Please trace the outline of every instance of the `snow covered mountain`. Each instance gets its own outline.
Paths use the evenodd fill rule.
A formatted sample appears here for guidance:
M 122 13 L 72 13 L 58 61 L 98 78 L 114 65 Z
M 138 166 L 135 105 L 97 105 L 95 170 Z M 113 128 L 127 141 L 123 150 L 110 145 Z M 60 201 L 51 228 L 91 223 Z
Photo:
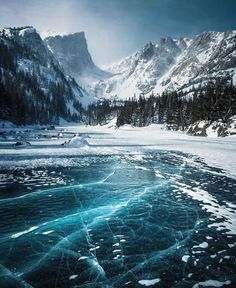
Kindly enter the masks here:
M 74 77 L 78 77 L 87 69 L 91 69 L 95 68 L 95 66 L 88 50 L 87 43 L 84 32 L 80 32 L 76 33 L 63 36 L 53 36 L 47 37 L 44 41 L 60 63 L 64 69 L 66 73 Z
M 224 80 L 232 80 L 236 85 L 236 31 L 230 31 L 228 32 L 206 32 L 191 39 L 186 38 L 182 38 L 175 40 L 169 37 L 161 39 L 158 44 L 149 43 L 141 50 L 120 62 L 109 67 L 108 71 L 114 75 L 108 79 L 98 81 L 94 87 L 100 97 L 124 99 L 141 95 L 160 94 L 164 91 L 181 90 L 190 94 L 193 89 L 198 89 L 204 87 L 209 81 Z
M 88 103 L 95 100 L 96 93 L 94 89 L 95 83 L 101 79 L 106 79 L 112 76 L 112 74 L 108 72 L 102 70 L 95 65 L 90 54 L 88 50 L 87 42 L 84 32 L 78 32 L 76 33 L 70 34 L 62 36 L 51 36 L 44 39 L 44 41 L 50 50 L 63 68 L 66 74 L 71 76 L 75 78 L 78 84 L 86 90 L 91 97 L 86 99 Z
M 0 33 L 0 69 L 1 109 L 1 118 L 22 124 L 25 123 L 57 123 L 60 117 L 70 120 L 79 118 L 81 107 L 81 103 L 86 96 L 86 92 L 80 87 L 72 77 L 65 75 L 57 60 L 49 50 L 39 35 L 32 26 L 17 28 L 5 28 Z
M 32 26 L 18 28 L 5 28 L 0 33 L 0 91 L 1 103 L 0 110 L 2 119 L 8 120 L 19 123 L 57 123 L 60 117 L 69 120 L 78 120 L 81 114 L 82 107 L 99 98 L 112 98 L 125 99 L 141 95 L 160 94 L 165 91 L 181 90 L 191 95 L 194 89 L 203 89 L 209 82 L 224 81 L 231 81 L 236 85 L 236 31 L 220 32 L 206 32 L 191 39 L 183 38 L 176 40 L 169 37 L 161 39 L 158 44 L 148 43 L 140 51 L 109 67 L 106 72 L 95 65 L 88 50 L 85 34 L 80 32 L 63 36 L 51 36 L 43 40 Z
M 191 39 L 183 38 L 176 40 L 169 37 L 161 39 L 158 44 L 148 43 L 141 50 L 118 63 L 111 65 L 105 72 L 95 65 L 89 52 L 84 32 L 80 32 L 63 36 L 52 36 L 45 39 L 45 43 L 63 68 L 66 74 L 70 75 L 76 79 L 77 83 L 87 91 L 90 96 L 86 98 L 88 103 L 100 98 L 110 98 L 125 99 L 141 95 L 160 94 L 164 91 L 182 90 L 191 94 L 193 89 L 201 89 L 211 81 L 222 80 L 233 80 L 236 84 L 236 31 L 231 31 L 227 32 L 206 32 Z

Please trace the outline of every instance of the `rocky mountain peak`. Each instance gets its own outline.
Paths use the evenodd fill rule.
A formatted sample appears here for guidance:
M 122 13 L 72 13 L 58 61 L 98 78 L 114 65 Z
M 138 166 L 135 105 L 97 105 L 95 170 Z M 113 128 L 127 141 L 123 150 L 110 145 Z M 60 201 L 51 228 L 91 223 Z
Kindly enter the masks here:
M 0 36 L 4 37 L 7 39 L 14 39 L 15 41 L 24 43 L 26 45 L 35 46 L 39 43 L 43 43 L 41 38 L 34 27 L 30 26 L 26 26 L 22 27 L 12 28 L 9 27 L 5 28 L 0 32 Z
M 45 44 L 38 33 L 34 27 L 30 26 L 26 26 L 22 27 L 13 28 L 9 27 L 5 28 L 0 32 L 0 37 L 5 40 L 12 45 L 16 45 L 14 44 L 17 43 L 26 50 L 29 49 L 34 52 L 37 57 L 40 61 L 44 62 L 44 64 L 48 63 L 48 59 L 51 54 L 48 50 Z
M 168 51 L 167 52 L 171 54 L 176 54 L 180 52 L 181 51 L 179 47 L 176 42 L 177 41 L 175 41 L 170 37 L 165 37 L 167 38 L 162 38 L 160 39 L 158 47 L 159 47 L 160 53 Z
M 117 75 L 105 81 L 104 80 L 101 95 L 109 97 L 128 98 L 138 94 L 151 95 L 149 93 L 160 94 L 164 91 L 180 90 L 186 92 L 191 96 L 195 90 L 204 88 L 209 82 L 222 81 L 232 81 L 236 84 L 236 52 L 236 31 L 216 32 L 205 32 L 192 38 L 182 38 L 175 40 L 170 37 L 161 38 L 158 44 L 148 43 L 141 50 L 120 62 L 118 65 L 112 65 L 110 71 Z
M 91 69 L 95 66 L 88 50 L 87 43 L 84 32 L 78 32 L 63 36 L 57 35 L 59 36 L 52 36 L 45 39 L 44 40 L 49 49 L 50 49 L 61 65 L 66 73 L 67 74 L 77 78 L 87 69 Z
M 23 37 L 27 34 L 32 34 L 37 33 L 35 28 L 32 26 L 25 26 L 21 27 L 13 27 L 15 28 L 9 27 L 5 27 L 1 32 L 1 36 L 4 36 L 9 38 L 19 36 Z
M 147 60 L 151 58 L 155 53 L 155 46 L 152 42 L 148 42 L 150 43 L 147 43 L 141 51 L 140 55 L 139 56 L 140 59 L 145 59 Z
M 179 47 L 182 51 L 186 49 L 187 48 L 187 44 L 184 38 L 182 37 L 181 36 L 178 42 L 178 45 Z

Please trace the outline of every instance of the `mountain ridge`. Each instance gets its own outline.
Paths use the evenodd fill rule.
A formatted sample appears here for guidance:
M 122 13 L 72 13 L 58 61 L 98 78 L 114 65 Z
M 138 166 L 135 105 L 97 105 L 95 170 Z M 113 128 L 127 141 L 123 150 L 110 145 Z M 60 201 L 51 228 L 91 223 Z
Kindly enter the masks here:
M 111 74 L 101 69 L 96 65 L 94 63 L 88 48 L 87 41 L 85 36 L 85 32 L 76 32 L 65 35 L 57 35 L 48 37 L 44 39 L 44 42 L 59 62 L 61 66 L 64 70 L 67 75 L 71 75 L 76 80 L 78 84 L 86 90 L 90 96 L 87 102 L 89 103 L 95 101 L 96 95 L 92 88 L 95 82 L 101 79 L 105 79 L 111 76 Z
M 76 82 L 72 77 L 65 75 L 57 60 L 49 50 L 33 26 L 27 26 L 16 28 L 4 28 L 0 33 L 0 47 L 1 53 L 0 62 L 1 118 L 22 124 L 41 123 L 58 123 L 60 117 L 71 120 L 79 118 L 81 110 L 81 102 L 86 93 Z
M 95 89 L 100 91 L 100 97 L 124 99 L 130 98 L 141 94 L 147 96 L 153 93 L 156 95 L 166 91 L 180 90 L 194 84 L 199 85 L 203 80 L 209 82 L 220 78 L 231 79 L 236 83 L 235 75 L 236 59 L 236 30 L 222 32 L 205 32 L 190 39 L 182 37 L 176 40 L 172 39 L 171 37 L 161 38 L 158 44 L 148 43 L 141 49 L 132 55 L 125 58 L 119 62 L 108 67 L 108 71 L 113 73 L 113 77 L 96 83 Z M 148 48 L 150 53 L 150 48 L 155 49 L 154 53 L 146 55 Z M 231 71 L 226 70 L 231 69 Z
M 15 120 L 19 122 L 44 121 L 58 122 L 60 117 L 70 120 L 80 119 L 83 108 L 100 99 L 114 99 L 123 100 L 134 97 L 143 96 L 160 95 L 164 92 L 183 92 L 184 97 L 191 97 L 196 90 L 203 90 L 210 84 L 221 82 L 236 84 L 236 30 L 223 32 L 205 32 L 192 38 L 181 37 L 177 39 L 166 37 L 160 39 L 159 43 L 149 42 L 141 49 L 117 63 L 113 64 L 105 71 L 95 65 L 90 55 L 84 31 L 62 36 L 58 35 L 47 37 L 43 41 L 34 27 L 28 26 L 15 28 L 4 28 L 0 33 L 0 64 L 1 114 L 8 120 Z M 32 119 L 28 116 L 18 121 L 18 109 L 15 104 L 16 100 L 23 103 L 19 117 L 26 113 L 35 115 Z M 8 97 L 13 98 L 9 102 Z M 42 116 L 44 112 L 46 116 Z

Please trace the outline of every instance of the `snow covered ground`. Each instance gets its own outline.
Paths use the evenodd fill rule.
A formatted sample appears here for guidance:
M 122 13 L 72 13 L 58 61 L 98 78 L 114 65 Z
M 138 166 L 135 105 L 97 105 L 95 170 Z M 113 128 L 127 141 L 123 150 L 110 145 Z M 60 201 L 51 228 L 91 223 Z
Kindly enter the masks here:
M 99 138 L 95 140 L 91 139 L 90 144 L 105 146 L 109 147 L 111 144 L 116 149 L 120 149 L 124 146 L 124 150 L 128 148 L 125 146 L 129 145 L 134 146 L 136 150 L 144 148 L 150 150 L 154 149 L 163 150 L 170 150 L 179 151 L 192 154 L 203 158 L 208 165 L 219 167 L 225 170 L 232 175 L 236 176 L 236 136 L 222 138 L 216 137 L 216 138 L 189 136 L 182 132 L 170 131 L 165 130 L 162 125 L 153 125 L 143 128 L 132 127 L 127 125 L 118 129 L 112 128 L 107 128 L 111 126 L 109 124 L 105 127 L 86 127 L 82 126 L 78 128 L 71 127 L 72 131 L 77 131 L 81 133 L 98 132 L 108 133 L 108 137 Z
M 95 135 L 90 138 L 89 142 L 91 146 L 91 152 L 87 149 L 78 151 L 70 151 L 58 149 L 53 145 L 61 145 L 61 140 L 55 139 L 43 142 L 46 147 L 45 153 L 49 153 L 51 149 L 53 153 L 73 153 L 77 154 L 96 153 L 113 153 L 124 152 L 128 150 L 138 151 L 143 149 L 174 150 L 193 154 L 203 158 L 208 164 L 222 168 L 226 170 L 232 175 L 236 175 L 236 136 L 233 136 L 225 138 L 213 138 L 190 136 L 184 133 L 164 130 L 163 126 L 159 125 L 152 125 L 148 127 L 142 128 L 127 126 L 117 129 L 109 125 L 92 127 L 80 126 L 74 125 L 76 126 L 59 127 L 76 134 L 79 133 L 91 134 Z M 39 147 L 26 153 L 43 153 Z M 33 144 L 39 144 L 36 140 Z M 26 151 L 19 151 L 23 153 Z
M 46 155 L 50 156 L 61 155 L 101 154 L 139 153 L 145 150 L 149 151 L 156 150 L 168 150 L 179 151 L 197 156 L 203 159 L 209 165 L 223 169 L 230 175 L 236 177 L 236 136 L 224 137 L 225 138 L 213 137 L 206 137 L 190 136 L 182 132 L 170 131 L 165 130 L 163 126 L 155 124 L 143 128 L 133 127 L 129 125 L 124 126 L 118 129 L 114 126 L 114 120 L 110 123 L 104 126 L 88 126 L 75 124 L 57 127 L 55 131 L 41 131 L 37 129 L 33 130 L 29 133 L 27 128 L 8 128 L 0 130 L 9 131 L 17 131 L 16 137 L 12 136 L 8 136 L 0 142 L 0 151 L 1 155 Z M 66 141 L 78 134 L 84 135 L 89 145 L 81 146 L 78 147 L 69 145 L 61 146 Z M 24 137 L 32 144 L 30 148 L 12 148 L 12 144 L 16 142 L 19 135 L 23 135 L 19 132 L 24 132 Z M 39 138 L 39 132 L 43 136 Z

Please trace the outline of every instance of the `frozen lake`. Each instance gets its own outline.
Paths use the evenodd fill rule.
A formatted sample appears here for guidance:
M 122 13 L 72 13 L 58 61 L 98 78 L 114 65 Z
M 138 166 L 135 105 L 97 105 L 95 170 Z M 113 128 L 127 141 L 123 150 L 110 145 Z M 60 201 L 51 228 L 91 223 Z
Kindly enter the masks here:
M 200 156 L 206 155 L 206 148 L 198 149 L 199 153 L 193 153 L 189 146 L 179 148 L 181 141 L 193 141 L 194 150 L 201 139 L 176 135 L 172 142 L 167 138 L 157 139 L 152 135 L 144 141 L 141 136 L 142 131 L 138 130 L 140 142 L 131 138 L 130 131 L 117 131 L 109 132 L 101 130 L 80 128 L 89 143 L 85 148 L 61 147 L 61 143 L 72 135 L 77 127 L 57 137 L 58 131 L 25 132 L 27 140 L 32 143 L 32 147 L 20 148 L 13 148 L 16 135 L 9 132 L 0 142 L 1 155 L 0 168 L 0 287 L 51 287 L 179 287 L 236 287 L 236 180 L 233 174 L 227 172 L 233 160 L 235 139 L 209 141 L 209 153 L 226 150 L 222 156 L 227 166 L 223 167 L 211 165 L 217 157 L 206 161 Z M 201 147 L 207 141 L 202 139 Z M 160 147 L 154 143 L 164 144 Z

